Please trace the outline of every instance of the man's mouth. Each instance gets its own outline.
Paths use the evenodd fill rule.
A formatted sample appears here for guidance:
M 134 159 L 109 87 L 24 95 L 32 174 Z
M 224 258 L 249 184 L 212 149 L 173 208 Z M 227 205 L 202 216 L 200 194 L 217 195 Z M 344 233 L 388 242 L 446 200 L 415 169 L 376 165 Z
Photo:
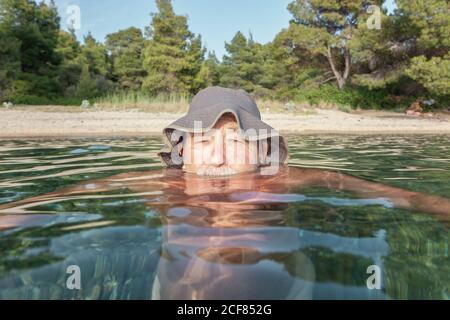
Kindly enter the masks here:
M 204 166 L 197 170 L 197 175 L 202 176 L 209 176 L 213 177 L 222 176 L 227 176 L 234 175 L 238 173 L 238 171 L 234 169 L 227 166 L 215 167 L 208 166 Z

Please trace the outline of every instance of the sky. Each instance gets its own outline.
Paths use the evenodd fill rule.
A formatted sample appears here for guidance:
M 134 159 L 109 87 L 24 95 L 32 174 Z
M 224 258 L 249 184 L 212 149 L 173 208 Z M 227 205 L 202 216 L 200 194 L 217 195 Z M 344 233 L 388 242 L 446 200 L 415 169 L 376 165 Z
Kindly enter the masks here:
M 208 50 L 214 50 L 219 60 L 226 52 L 224 46 L 225 42 L 230 42 L 237 31 L 242 31 L 246 36 L 251 32 L 255 41 L 262 43 L 270 42 L 282 29 L 288 27 L 289 21 L 292 17 L 287 8 L 288 4 L 294 0 L 173 0 L 173 6 L 176 14 L 189 16 L 188 24 L 191 31 L 202 36 L 203 43 Z M 66 28 L 70 19 L 70 6 L 78 6 L 80 10 L 80 28 L 76 33 L 80 40 L 90 31 L 96 39 L 103 42 L 106 35 L 132 26 L 143 29 L 151 23 L 150 12 L 157 12 L 154 0 L 55 0 L 60 14 L 62 27 Z M 393 7 L 393 0 L 388 0 L 388 9 Z

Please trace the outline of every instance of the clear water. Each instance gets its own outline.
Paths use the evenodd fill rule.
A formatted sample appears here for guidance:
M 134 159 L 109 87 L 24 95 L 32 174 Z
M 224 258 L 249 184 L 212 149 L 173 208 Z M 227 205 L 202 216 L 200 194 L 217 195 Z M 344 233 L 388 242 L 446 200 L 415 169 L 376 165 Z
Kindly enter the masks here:
M 391 299 L 449 299 L 450 271 L 448 222 L 422 211 L 392 208 L 388 199 L 362 199 L 353 192 L 314 185 L 293 186 L 269 185 L 257 194 L 269 197 L 258 202 L 250 201 L 263 180 L 250 183 L 251 179 L 244 179 L 239 183 L 222 180 L 192 181 L 177 173 L 161 179 L 161 165 L 156 155 L 162 146 L 160 139 L 69 140 L 0 141 L 0 299 L 139 299 L 166 298 L 238 298 Z M 450 136 L 300 136 L 289 138 L 292 166 L 333 170 L 370 181 L 450 199 Z M 81 290 L 68 290 L 66 267 L 77 264 L 81 271 Z M 378 265 L 381 271 L 381 289 L 369 290 L 366 285 L 369 265 Z

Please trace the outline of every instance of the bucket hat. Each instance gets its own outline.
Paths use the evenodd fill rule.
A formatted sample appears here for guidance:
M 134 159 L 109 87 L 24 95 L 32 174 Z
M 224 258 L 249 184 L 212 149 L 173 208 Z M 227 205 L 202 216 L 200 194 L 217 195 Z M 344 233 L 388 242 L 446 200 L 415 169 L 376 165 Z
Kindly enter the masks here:
M 172 158 L 172 150 L 177 144 L 181 142 L 179 134 L 174 134 L 174 132 L 181 133 L 203 133 L 211 130 L 220 118 L 225 114 L 232 114 L 236 119 L 240 128 L 244 138 L 249 141 L 256 141 L 266 139 L 272 139 L 279 142 L 278 144 L 269 143 L 270 148 L 269 155 L 277 154 L 279 159 L 271 159 L 271 163 L 284 164 L 287 158 L 288 153 L 285 139 L 273 128 L 261 120 L 261 114 L 255 101 L 245 90 L 239 89 L 232 89 L 215 86 L 201 90 L 193 99 L 188 110 L 187 114 L 172 123 L 163 130 L 163 137 L 165 138 L 166 148 L 159 155 L 168 167 L 176 167 L 181 168 L 183 164 L 177 163 Z

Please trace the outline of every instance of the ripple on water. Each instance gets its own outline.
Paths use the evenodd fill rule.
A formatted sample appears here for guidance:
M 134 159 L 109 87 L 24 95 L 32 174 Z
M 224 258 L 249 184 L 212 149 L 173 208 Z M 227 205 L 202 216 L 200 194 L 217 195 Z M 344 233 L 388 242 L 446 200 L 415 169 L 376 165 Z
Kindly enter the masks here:
M 315 270 L 314 298 L 348 298 L 445 299 L 449 284 L 450 265 L 448 261 L 448 227 L 424 213 L 395 209 L 389 199 L 380 197 L 362 199 L 341 191 L 312 188 L 294 193 L 267 194 L 263 206 L 256 209 L 245 192 L 230 195 L 231 203 L 239 203 L 241 211 L 228 209 L 229 203 L 219 201 L 209 208 L 202 197 L 192 206 L 175 204 L 176 197 L 167 202 L 157 185 L 151 190 L 132 191 L 121 186 L 126 182 L 145 186 L 152 177 L 147 171 L 162 168 L 157 153 L 163 145 L 160 139 L 83 139 L 73 140 L 0 141 L 0 205 L 25 199 L 25 205 L 0 212 L 0 273 L 0 298 L 71 299 L 151 299 L 153 281 L 161 259 L 161 249 L 166 246 L 179 246 L 185 258 L 195 249 L 201 248 L 200 260 L 193 260 L 200 266 L 217 263 L 218 257 L 227 260 L 229 268 L 241 258 L 247 258 L 252 263 L 236 266 L 239 270 L 270 275 L 283 272 L 283 277 L 297 276 L 293 257 L 303 256 Z M 450 136 L 289 136 L 290 165 L 340 171 L 361 178 L 407 189 L 450 198 Z M 100 189 L 101 185 L 85 182 L 131 171 L 146 171 L 143 176 L 110 182 L 114 191 L 102 191 L 88 195 L 74 194 L 54 200 L 43 198 L 27 207 L 26 199 L 83 183 L 88 191 Z M 66 267 L 73 264 L 80 265 L 86 278 L 82 293 L 65 290 Z M 383 290 L 378 294 L 369 293 L 365 285 L 368 265 L 381 265 L 384 272 Z M 233 248 L 208 248 L 208 233 L 219 245 L 224 238 Z M 167 232 L 180 236 L 174 243 L 163 243 Z M 161 212 L 177 223 L 169 225 L 161 219 Z M 193 232 L 200 237 L 189 237 Z

